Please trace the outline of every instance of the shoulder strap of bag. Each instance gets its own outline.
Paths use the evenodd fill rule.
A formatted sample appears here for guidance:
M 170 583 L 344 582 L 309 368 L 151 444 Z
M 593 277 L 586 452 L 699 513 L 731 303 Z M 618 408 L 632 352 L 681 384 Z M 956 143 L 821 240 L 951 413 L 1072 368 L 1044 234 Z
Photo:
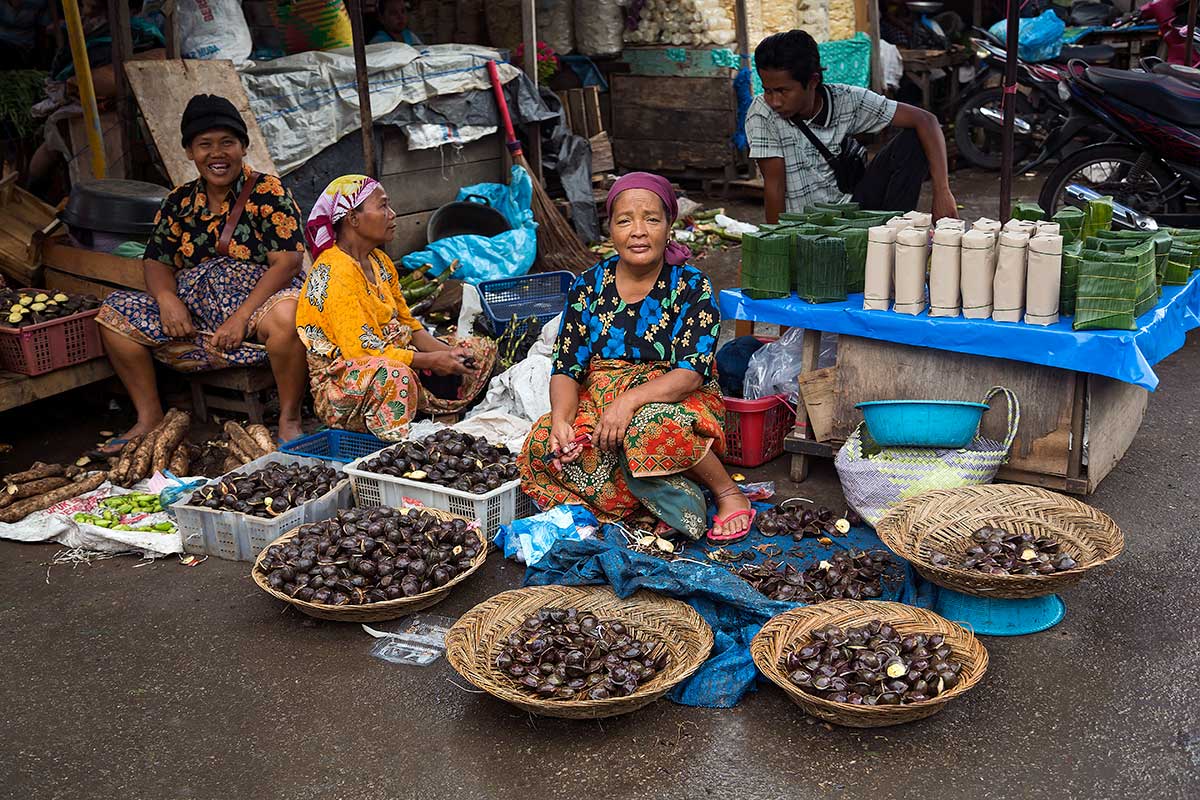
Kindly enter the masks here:
M 217 244 L 217 251 L 220 256 L 227 257 L 229 252 L 229 248 L 233 234 L 243 214 L 250 195 L 262 176 L 261 172 L 251 172 L 244 182 L 242 189 L 228 217 Z
M 836 173 L 838 169 L 838 165 L 835 158 L 829 149 L 817 138 L 804 121 L 796 121 L 792 122 L 797 126 L 808 139 L 818 150 L 829 165 Z

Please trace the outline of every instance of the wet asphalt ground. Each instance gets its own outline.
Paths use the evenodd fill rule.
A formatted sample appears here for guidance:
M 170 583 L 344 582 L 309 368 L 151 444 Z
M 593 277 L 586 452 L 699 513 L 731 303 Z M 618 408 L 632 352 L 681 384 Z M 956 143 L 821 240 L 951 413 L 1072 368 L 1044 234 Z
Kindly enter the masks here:
M 985 638 L 992 663 L 983 684 L 933 718 L 896 728 L 861 731 L 829 727 L 804 717 L 779 689 L 766 683 L 733 710 L 686 708 L 662 701 L 632 715 L 593 723 L 537 719 L 471 690 L 442 659 L 425 668 L 393 665 L 369 655 L 373 641 L 356 626 L 310 621 L 260 592 L 247 575 L 249 565 L 211 559 L 192 569 L 168 558 L 149 564 L 121 557 L 80 567 L 46 567 L 58 547 L 0 542 L 0 798 L 520 798 L 862 798 L 921 797 L 1009 799 L 1192 798 L 1200 796 L 1200 628 L 1195 599 L 1200 570 L 1200 496 L 1195 477 L 1200 429 L 1195 387 L 1200 384 L 1200 334 L 1193 333 L 1186 347 L 1156 367 L 1162 381 L 1132 448 L 1089 501 L 1115 518 L 1128 537 L 1125 555 L 1064 594 L 1068 616 L 1049 632 L 1018 638 Z M 34 459 L 73 457 L 103 429 L 121 424 L 92 393 L 83 392 L 0 416 L 0 441 L 15 446 L 0 462 L 3 473 Z M 520 585 L 522 569 L 493 555 L 482 571 L 430 612 L 453 618 L 496 592 Z M 749 475 L 777 480 L 781 496 L 800 494 L 831 505 L 842 502 L 831 464 L 818 464 L 807 484 L 795 486 L 782 459 Z M 706 265 L 720 285 L 728 285 L 733 254 L 723 254 Z M 992 177 L 983 175 L 976 191 L 986 199 Z

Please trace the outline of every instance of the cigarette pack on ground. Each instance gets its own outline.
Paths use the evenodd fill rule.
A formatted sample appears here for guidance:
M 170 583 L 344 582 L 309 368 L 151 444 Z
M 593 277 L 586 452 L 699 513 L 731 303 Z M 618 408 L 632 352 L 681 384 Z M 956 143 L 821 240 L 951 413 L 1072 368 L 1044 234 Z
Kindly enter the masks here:
M 979 319 L 990 318 L 992 311 L 992 298 L 994 275 L 993 253 L 995 242 L 995 233 L 974 227 L 961 238 L 961 260 L 960 277 L 962 313 L 965 318 Z
M 899 228 L 887 225 L 869 228 L 868 241 L 863 310 L 888 310 L 893 296 L 893 285 L 895 242 Z
M 993 287 L 993 305 L 992 320 L 1000 322 L 1017 322 L 1021 321 L 1025 297 L 1027 251 L 1029 236 L 1023 232 L 1005 231 L 1000 234 L 998 246 L 999 252 Z
M 915 227 L 902 229 L 897 235 L 895 254 L 895 304 L 893 310 L 899 313 L 914 315 L 920 314 L 926 308 L 925 291 L 925 282 L 928 248 L 928 237 L 926 231 Z
M 958 230 L 947 228 L 940 228 L 934 230 L 929 276 L 930 317 L 955 317 L 960 316 L 961 240 L 964 234 Z
M 1039 235 L 1030 240 L 1028 244 L 1026 294 L 1026 310 L 1024 319 L 1027 324 L 1049 325 L 1059 321 L 1060 283 L 1061 279 L 1063 239 L 1058 235 Z

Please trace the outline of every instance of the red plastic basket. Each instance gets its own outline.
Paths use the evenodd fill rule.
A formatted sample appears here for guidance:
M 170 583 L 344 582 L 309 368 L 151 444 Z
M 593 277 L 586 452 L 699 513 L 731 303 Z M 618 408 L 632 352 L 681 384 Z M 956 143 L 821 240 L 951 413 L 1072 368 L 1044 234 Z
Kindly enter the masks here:
M 783 395 L 775 395 L 753 400 L 725 397 L 725 430 L 726 444 L 724 464 L 751 468 L 759 466 L 779 456 L 783 451 L 785 437 L 795 424 L 795 414 Z
M 0 327 L 0 369 L 30 376 L 34 376 L 101 357 L 104 353 L 96 320 L 99 309 L 92 309 L 65 317 L 19 328 Z

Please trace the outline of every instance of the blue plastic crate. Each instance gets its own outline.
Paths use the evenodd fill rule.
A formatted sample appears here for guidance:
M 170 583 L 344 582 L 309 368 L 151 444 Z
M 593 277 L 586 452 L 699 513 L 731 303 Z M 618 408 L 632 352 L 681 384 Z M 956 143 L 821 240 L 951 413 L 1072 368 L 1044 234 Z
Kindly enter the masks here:
M 569 289 L 577 276 L 567 271 L 556 271 L 481 282 L 478 286 L 483 311 L 493 334 L 500 336 L 515 316 L 519 322 L 535 317 L 539 324 L 545 324 L 564 310 Z
M 327 429 L 289 441 L 279 448 L 282 452 L 294 455 L 305 456 L 343 463 L 348 463 L 363 456 L 372 454 L 392 444 L 369 434 L 333 429 Z

